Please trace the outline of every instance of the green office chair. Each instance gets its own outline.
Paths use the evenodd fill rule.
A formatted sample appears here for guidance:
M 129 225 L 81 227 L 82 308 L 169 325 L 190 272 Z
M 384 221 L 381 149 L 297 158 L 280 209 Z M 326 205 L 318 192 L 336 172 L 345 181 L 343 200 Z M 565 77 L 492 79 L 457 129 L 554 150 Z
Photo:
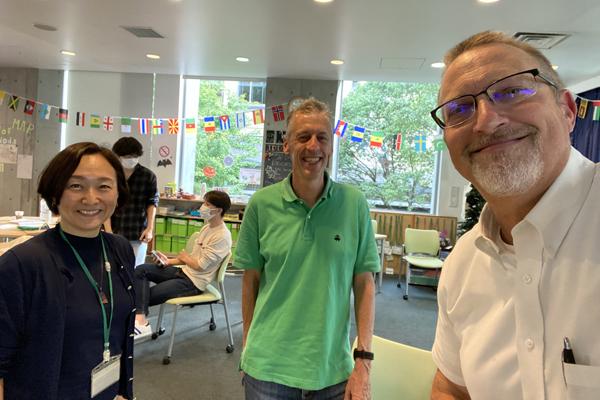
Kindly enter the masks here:
M 409 283 L 423 284 L 437 286 L 437 282 L 443 263 L 439 258 L 440 250 L 439 233 L 435 230 L 426 230 L 406 228 L 403 247 L 404 251 L 403 259 L 407 262 L 405 291 L 404 300 L 408 300 Z M 413 267 L 417 273 L 414 277 L 411 276 Z
M 433 379 L 437 368 L 432 359 L 431 352 L 385 339 L 377 336 L 373 336 L 372 343 L 372 350 L 375 355 L 371 368 L 371 378 L 372 400 L 387 400 L 391 399 L 414 400 L 429 400 Z M 356 346 L 356 339 L 354 345 Z

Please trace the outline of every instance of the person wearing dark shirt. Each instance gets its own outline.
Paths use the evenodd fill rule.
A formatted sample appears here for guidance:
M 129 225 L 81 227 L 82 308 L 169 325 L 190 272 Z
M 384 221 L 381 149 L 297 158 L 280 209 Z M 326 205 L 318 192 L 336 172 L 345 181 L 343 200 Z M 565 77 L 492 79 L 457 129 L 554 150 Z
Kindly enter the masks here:
M 135 294 L 133 288 L 134 255 L 129 244 L 124 238 L 100 231 L 103 222 L 119 207 L 127 201 L 127 185 L 119 160 L 109 149 L 87 142 L 70 145 L 54 157 L 42 173 L 37 190 L 53 212 L 61 217 L 59 225 L 9 250 L 0 257 L 0 398 L 26 400 L 132 399 L 133 361 L 133 332 L 135 316 Z M 109 378 L 102 382 L 99 378 L 103 373 Z
M 112 150 L 120 159 L 125 172 L 130 194 L 129 202 L 113 215 L 109 224 L 105 224 L 106 230 L 121 235 L 129 240 L 136 256 L 135 266 L 144 264 L 148 243 L 153 239 L 154 221 L 159 198 L 156 175 L 149 169 L 139 164 L 139 159 L 143 153 L 142 144 L 136 139 L 132 137 L 123 137 L 114 144 Z

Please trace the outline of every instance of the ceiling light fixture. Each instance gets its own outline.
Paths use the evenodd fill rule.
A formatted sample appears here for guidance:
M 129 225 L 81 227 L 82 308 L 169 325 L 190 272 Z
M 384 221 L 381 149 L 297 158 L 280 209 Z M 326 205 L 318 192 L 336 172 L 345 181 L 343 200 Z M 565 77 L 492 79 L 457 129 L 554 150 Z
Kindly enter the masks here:
M 146 57 L 150 59 L 156 60 L 160 59 L 160 56 L 155 54 L 146 54 Z
M 334 1 L 332 0 L 314 0 L 315 2 L 320 3 L 329 3 Z
M 343 65 L 344 63 L 344 61 L 340 59 L 333 59 L 329 62 L 333 65 Z
M 434 68 L 443 68 L 445 67 L 445 63 L 441 62 L 435 62 L 431 64 L 431 67 Z
M 33 26 L 38 29 L 46 31 L 55 31 L 58 29 L 55 27 L 50 25 L 38 23 L 34 23 Z
M 61 54 L 69 56 L 75 56 L 76 54 L 75 52 L 67 50 L 61 50 Z
M 556 70 L 560 67 L 557 65 L 552 65 L 552 69 L 555 70 Z
M 478 2 L 486 4 L 494 3 L 500 1 L 498 0 L 478 0 Z
M 250 61 L 249 58 L 245 57 L 236 57 L 236 61 L 244 63 L 246 63 Z

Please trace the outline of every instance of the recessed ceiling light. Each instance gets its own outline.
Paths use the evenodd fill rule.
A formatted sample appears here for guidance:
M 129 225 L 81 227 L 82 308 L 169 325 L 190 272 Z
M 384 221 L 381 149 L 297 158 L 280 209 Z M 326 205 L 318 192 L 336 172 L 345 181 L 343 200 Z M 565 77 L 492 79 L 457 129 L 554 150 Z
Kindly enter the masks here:
M 245 57 L 236 57 L 236 61 L 245 63 L 250 61 L 249 58 Z
M 434 68 L 443 68 L 445 67 L 445 63 L 441 62 L 435 62 L 431 64 L 431 67 Z
M 478 0 L 478 2 L 483 3 L 485 4 L 498 2 L 500 0 Z
M 340 59 L 333 59 L 329 62 L 333 65 L 343 65 L 344 63 L 344 61 Z
M 146 54 L 146 56 L 147 58 L 155 60 L 160 59 L 160 56 L 155 54 Z
M 46 31 L 55 31 L 58 29 L 55 27 L 50 25 L 38 23 L 33 24 L 33 26 L 38 29 Z
M 552 65 L 552 69 L 555 70 L 556 70 L 560 67 L 557 65 Z
M 329 3 L 334 1 L 332 0 L 314 0 L 315 2 L 320 3 Z
M 69 56 L 75 56 L 76 54 L 75 52 L 67 50 L 61 50 L 61 54 Z

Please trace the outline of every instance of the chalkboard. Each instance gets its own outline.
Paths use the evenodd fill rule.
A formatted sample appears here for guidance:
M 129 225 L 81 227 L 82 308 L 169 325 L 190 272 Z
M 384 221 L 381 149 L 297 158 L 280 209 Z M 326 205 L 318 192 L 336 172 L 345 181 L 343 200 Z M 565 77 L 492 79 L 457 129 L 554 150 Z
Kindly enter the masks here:
M 287 177 L 287 176 L 291 171 L 291 160 L 288 154 L 283 153 L 283 140 L 285 135 L 285 131 L 272 131 L 270 130 L 266 132 L 265 143 L 265 156 L 263 164 L 263 187 L 265 187 L 278 182 Z

